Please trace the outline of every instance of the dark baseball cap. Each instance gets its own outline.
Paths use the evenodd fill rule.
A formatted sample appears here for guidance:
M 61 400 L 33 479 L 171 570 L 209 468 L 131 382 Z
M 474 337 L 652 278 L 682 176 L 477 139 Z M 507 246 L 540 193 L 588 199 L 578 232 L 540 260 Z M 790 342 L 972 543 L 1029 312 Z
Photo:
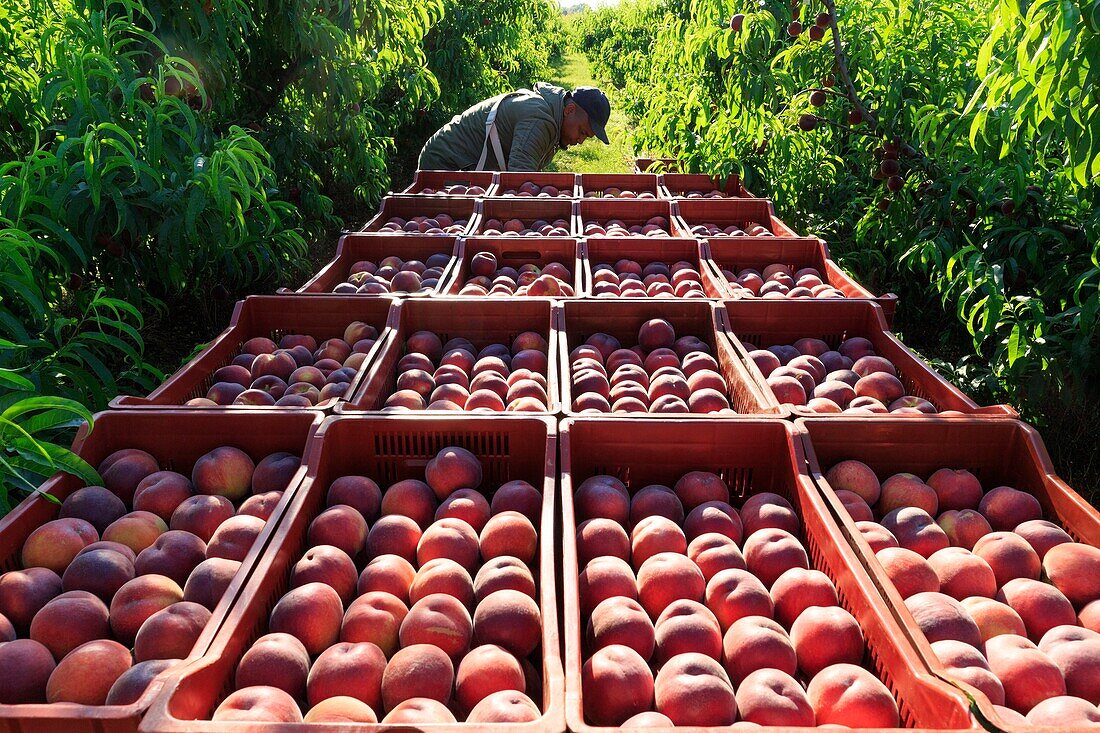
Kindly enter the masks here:
M 610 144 L 605 129 L 610 116 L 611 108 L 608 98 L 599 88 L 583 86 L 572 90 L 571 99 L 587 113 L 593 133 L 605 144 Z

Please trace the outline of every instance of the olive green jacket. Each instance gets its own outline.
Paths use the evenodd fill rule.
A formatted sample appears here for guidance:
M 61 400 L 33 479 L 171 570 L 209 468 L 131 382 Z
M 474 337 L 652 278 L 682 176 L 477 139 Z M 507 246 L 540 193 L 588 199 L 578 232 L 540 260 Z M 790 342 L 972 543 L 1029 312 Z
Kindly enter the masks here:
M 540 171 L 548 165 L 559 148 L 563 112 L 567 90 L 547 83 L 539 82 L 534 85 L 534 90 L 521 89 L 509 95 L 500 95 L 477 104 L 456 116 L 429 139 L 421 151 L 418 167 L 423 170 L 473 170 L 481 157 L 486 140 L 486 122 L 492 106 L 502 99 L 495 121 L 508 171 Z M 489 170 L 503 170 L 490 144 L 484 169 Z

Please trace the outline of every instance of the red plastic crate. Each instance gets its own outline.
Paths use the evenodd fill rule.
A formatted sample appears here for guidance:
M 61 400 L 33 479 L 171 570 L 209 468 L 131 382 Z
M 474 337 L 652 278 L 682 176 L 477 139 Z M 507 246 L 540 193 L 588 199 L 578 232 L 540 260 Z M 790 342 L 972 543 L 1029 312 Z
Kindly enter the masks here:
M 111 401 L 110 408 L 181 406 L 190 399 L 205 396 L 212 383 L 212 375 L 218 369 L 232 362 L 244 342 L 253 337 L 264 336 L 277 340 L 284 334 L 306 334 L 314 336 L 319 342 L 325 339 L 342 336 L 347 325 L 354 321 L 363 321 L 379 330 L 379 338 L 369 353 L 347 393 L 351 394 L 378 354 L 384 341 L 384 332 L 391 309 L 397 301 L 392 298 L 365 298 L 337 295 L 275 295 L 271 296 L 251 296 L 237 303 L 229 326 L 197 355 L 146 397 L 120 396 Z M 257 407 L 262 410 L 289 409 L 314 409 L 326 407 L 327 401 L 313 408 L 289 408 Z M 199 407 L 186 407 L 186 410 L 218 410 L 222 407 Z
M 350 399 L 337 406 L 339 414 L 381 410 L 387 398 L 394 392 L 397 378 L 396 365 L 405 352 L 405 340 L 415 331 L 426 330 L 436 333 L 445 344 L 450 338 L 465 337 L 480 348 L 491 343 L 510 344 L 518 334 L 528 330 L 537 332 L 547 339 L 548 347 L 547 387 L 548 413 L 559 412 L 560 389 L 557 368 L 558 333 L 553 327 L 555 307 L 551 299 L 530 297 L 494 298 L 455 298 L 401 301 L 394 309 L 384 344 L 372 361 L 369 370 L 359 381 Z M 496 413 L 497 417 L 511 418 L 529 413 Z
M 638 173 L 647 172 L 679 172 L 679 167 L 678 159 L 673 158 L 664 158 L 636 157 L 634 164 L 634 172 Z
M 319 452 L 312 455 L 305 479 L 267 551 L 249 564 L 250 581 L 205 656 L 170 677 L 164 693 L 158 697 L 141 730 L 150 733 L 303 733 L 314 730 L 374 732 L 385 730 L 416 729 L 409 726 L 242 723 L 213 722 L 208 719 L 222 699 L 234 689 L 234 668 L 254 640 L 266 633 L 270 611 L 288 587 L 290 570 L 306 549 L 308 523 L 324 508 L 326 491 L 333 478 L 354 474 L 371 476 L 383 487 L 407 478 L 423 479 L 424 465 L 443 447 L 455 445 L 467 448 L 481 459 L 484 470 L 483 491 L 490 491 L 511 480 L 524 479 L 543 491 L 538 567 L 539 603 L 544 623 L 541 648 L 543 685 L 542 718 L 532 723 L 487 726 L 505 733 L 559 733 L 564 730 L 564 689 L 557 615 L 555 517 L 556 436 L 553 419 L 528 417 L 503 422 L 487 416 L 459 420 L 421 416 L 350 417 L 328 418 L 318 433 Z M 478 728 L 476 724 L 435 724 L 424 728 L 452 733 Z
M 469 231 L 468 236 L 483 235 L 486 228 L 486 222 L 493 219 L 506 222 L 510 219 L 518 219 L 530 224 L 537 220 L 545 220 L 548 224 L 560 218 L 568 222 L 570 236 L 576 236 L 575 202 L 571 199 L 503 197 L 497 197 L 478 200 L 477 219 L 474 225 Z
M 727 298 L 727 292 L 710 287 L 713 276 L 703 262 L 700 240 L 683 238 L 615 237 L 589 237 L 586 241 L 588 255 L 585 262 L 584 295 L 594 297 L 592 291 L 594 283 L 593 270 L 596 265 L 605 264 L 614 266 L 617 261 L 624 258 L 634 260 L 643 266 L 653 262 L 659 262 L 671 265 L 679 261 L 688 261 L 699 274 L 705 295 L 709 298 Z
M 495 173 L 491 171 L 452 171 L 418 170 L 415 175 L 414 180 L 406 189 L 400 192 L 401 195 L 422 195 L 456 197 L 478 197 L 492 195 L 492 190 L 495 183 Z M 481 193 L 469 194 L 453 194 L 443 193 L 440 189 L 452 185 L 462 185 L 468 187 L 476 186 L 485 190 Z M 424 189 L 431 189 L 432 193 L 424 193 Z
M 775 492 L 789 500 L 802 519 L 801 537 L 810 557 L 810 566 L 827 574 L 836 586 L 841 605 L 857 619 L 865 637 L 868 653 L 864 665 L 876 673 L 896 697 L 904 726 L 941 730 L 979 729 L 961 692 L 933 676 L 917 655 L 834 522 L 806 472 L 805 457 L 795 427 L 785 421 L 745 420 L 692 421 L 593 419 L 568 419 L 560 425 L 564 611 L 567 727 L 574 733 L 600 733 L 614 729 L 592 725 L 583 718 L 583 692 L 580 686 L 582 663 L 582 621 L 580 613 L 573 491 L 585 478 L 606 473 L 620 478 L 632 492 L 653 483 L 671 486 L 687 471 L 708 470 L 720 475 L 730 488 L 731 504 L 759 492 Z M 714 733 L 714 728 L 686 727 L 677 730 Z M 772 728 L 787 731 L 811 729 Z
M 748 356 L 745 342 L 761 349 L 780 344 L 791 344 L 803 337 L 819 338 L 834 348 L 844 339 L 859 336 L 870 339 L 877 354 L 892 362 L 908 394 L 929 400 L 941 411 L 951 410 L 963 413 L 1017 418 L 1016 410 L 1007 405 L 979 406 L 908 348 L 888 329 L 882 309 L 875 302 L 837 299 L 811 302 L 800 300 L 736 300 L 723 303 L 738 352 L 758 384 L 770 394 L 764 376 Z M 852 416 L 814 413 L 801 406 L 794 406 L 792 411 L 797 415 L 827 419 Z M 889 415 L 890 419 L 924 419 L 923 415 Z
M 431 293 L 440 293 L 440 288 L 447 280 L 455 254 L 457 237 L 432 235 L 388 235 L 347 232 L 342 234 L 338 242 L 335 257 L 297 291 L 280 290 L 280 294 L 294 292 L 299 294 L 312 293 L 331 293 L 336 286 L 346 281 L 351 266 L 360 261 L 367 260 L 376 263 L 389 256 L 398 256 L 406 260 L 413 259 L 425 261 L 433 255 L 442 254 L 450 258 L 438 285 Z M 365 295 L 362 297 L 425 297 L 429 294 L 401 293 L 395 294 Z
M 725 194 L 722 198 L 753 198 L 752 194 L 745 189 L 739 177 L 734 173 L 723 179 L 705 174 L 663 173 L 659 177 L 659 189 L 663 198 L 676 199 L 688 198 L 688 191 L 707 191 L 716 190 Z
M 652 217 L 664 217 L 669 223 L 669 237 L 691 237 L 692 235 L 678 226 L 679 222 L 674 218 L 671 202 L 664 200 L 582 199 L 578 203 L 578 232 L 583 234 L 586 225 L 593 223 L 603 226 L 609 221 L 614 219 L 621 220 L 629 226 L 643 224 Z
M 1058 477 L 1042 440 L 1035 428 L 1018 421 L 992 418 L 945 419 L 939 418 L 901 423 L 877 416 L 865 419 L 833 420 L 800 419 L 796 422 L 803 434 L 803 442 L 810 473 L 843 533 L 925 663 L 939 676 L 961 687 L 975 702 L 980 715 L 998 729 L 1008 731 L 1051 730 L 1044 727 L 1003 724 L 986 696 L 964 683 L 953 680 L 908 611 L 903 600 L 825 477 L 825 470 L 842 460 L 855 459 L 866 463 L 881 476 L 906 471 L 925 478 L 940 468 L 966 469 L 975 474 L 986 490 L 1004 484 L 1035 495 L 1042 506 L 1045 518 L 1058 524 L 1077 541 L 1100 547 L 1100 512 Z
M 589 299 L 564 302 L 559 315 L 559 376 L 562 392 L 562 411 L 569 416 L 581 416 L 573 410 L 570 353 L 594 333 L 601 332 L 616 337 L 626 349 L 636 344 L 639 327 L 649 319 L 663 318 L 673 325 L 677 336 L 694 335 L 709 345 L 727 383 L 727 395 L 731 407 L 739 413 L 782 417 L 789 413 L 769 395 L 762 392 L 733 347 L 722 310 L 709 301 L 650 299 Z M 652 418 L 651 413 L 608 413 L 608 417 L 633 419 Z M 717 416 L 676 414 L 673 418 L 715 420 Z
M 499 172 L 497 176 L 497 184 L 489 196 L 514 198 L 516 195 L 505 193 L 510 190 L 517 190 L 524 183 L 531 182 L 541 187 L 551 185 L 557 188 L 563 193 L 568 193 L 562 198 L 575 198 L 579 196 L 578 175 L 574 173 L 556 172 Z
M 198 458 L 218 446 L 229 445 L 241 448 L 257 462 L 269 453 L 284 451 L 303 456 L 303 464 L 249 553 L 249 557 L 260 556 L 272 529 L 278 524 L 305 473 L 305 462 L 310 458 L 311 439 L 323 419 L 321 413 L 308 411 L 275 413 L 260 410 L 224 409 L 217 411 L 167 410 L 111 411 L 95 414 L 92 431 L 82 425 L 71 448 L 94 467 L 115 450 L 134 447 L 152 453 L 165 469 L 190 467 Z M 0 705 L 0 731 L 7 733 L 135 733 L 142 716 L 166 680 L 161 674 L 136 703 L 124 706 L 87 706 L 68 703 L 48 704 Z M 57 518 L 60 505 L 37 494 L 24 500 L 0 520 L 0 573 L 21 568 L 21 549 L 27 537 L 42 524 Z M 226 613 L 243 586 L 248 574 L 239 572 L 226 591 L 188 659 L 196 659 L 207 650 Z M 39 491 L 61 501 L 86 484 L 76 476 L 59 473 L 42 484 Z
M 775 215 L 771 200 L 754 198 L 741 199 L 677 199 L 673 204 L 673 212 L 686 236 L 695 236 L 690 227 L 704 223 L 712 223 L 723 227 L 733 225 L 741 226 L 750 221 L 761 224 L 777 237 L 798 237 L 796 233 Z M 753 237 L 754 240 L 766 241 L 769 237 Z
M 871 300 L 881 305 L 888 327 L 892 324 L 898 298 L 893 292 L 877 297 L 857 282 L 829 258 L 823 241 L 816 238 L 786 238 L 729 237 L 705 239 L 712 276 L 721 286 L 728 282 L 722 274 L 723 269 L 730 270 L 736 275 L 737 271 L 744 268 L 762 269 L 772 264 L 785 264 L 792 275 L 798 269 L 809 267 L 817 269 L 828 283 L 840 291 L 849 299 Z M 735 299 L 743 297 L 731 294 Z
M 660 198 L 658 175 L 651 173 L 615 174 L 600 173 L 583 173 L 579 175 L 580 197 L 585 198 L 610 198 L 617 199 L 621 197 L 606 197 L 603 192 L 610 187 L 633 191 L 635 194 L 648 193 L 654 198 Z
M 466 228 L 459 235 L 467 234 L 473 230 L 477 197 L 445 197 L 410 195 L 394 195 L 383 198 L 378 214 L 366 223 L 360 232 L 378 232 L 389 219 L 395 217 L 406 219 L 416 216 L 425 216 L 432 217 L 442 213 L 449 214 L 454 220 L 467 220 Z M 430 236 L 457 236 L 452 234 Z
M 509 266 L 517 268 L 525 264 L 533 264 L 541 267 L 556 261 L 571 269 L 573 276 L 571 284 L 577 297 L 581 294 L 581 283 L 583 275 L 586 249 L 584 243 L 573 238 L 526 237 L 522 238 L 494 237 L 468 237 L 460 240 L 454 263 L 445 282 L 441 283 L 441 295 L 458 296 L 461 289 L 470 278 L 470 260 L 477 252 L 490 252 L 497 258 L 498 266 Z

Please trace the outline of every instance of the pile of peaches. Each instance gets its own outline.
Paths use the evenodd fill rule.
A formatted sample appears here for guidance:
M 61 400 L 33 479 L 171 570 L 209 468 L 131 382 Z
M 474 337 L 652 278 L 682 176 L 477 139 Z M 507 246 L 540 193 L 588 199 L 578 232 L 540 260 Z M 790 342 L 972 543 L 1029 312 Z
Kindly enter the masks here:
M 439 235 L 460 235 L 464 233 L 469 223 L 468 219 L 456 219 L 449 214 L 441 213 L 434 216 L 419 215 L 406 219 L 399 217 L 391 217 L 382 225 L 378 231 L 386 233 L 401 233 Z
M 509 219 L 505 221 L 499 219 L 491 218 L 484 221 L 481 227 L 481 234 L 485 236 L 526 237 L 568 237 L 570 233 L 570 225 L 568 221 L 560 218 L 552 221 L 542 220 L 526 221 L 516 218 Z
M 613 186 L 609 186 L 601 190 L 590 190 L 585 192 L 585 198 L 608 198 L 631 199 L 657 199 L 656 194 L 650 191 L 636 191 Z
M 425 195 L 433 195 L 440 194 L 454 196 L 484 196 L 487 190 L 478 185 L 468 186 L 461 184 L 454 184 L 438 189 L 429 187 L 425 187 L 420 190 L 418 194 Z
M 214 711 L 213 720 L 265 722 L 416 723 L 519 723 L 540 719 L 542 619 L 538 599 L 537 564 L 542 497 L 538 489 L 519 479 L 492 491 L 491 501 L 479 490 L 484 475 L 478 458 L 464 448 L 448 447 L 439 452 L 425 467 L 423 479 L 405 479 L 383 490 L 368 476 L 343 475 L 328 486 L 327 507 L 308 526 L 307 549 L 290 571 L 289 589 L 272 608 L 266 634 L 255 641 L 237 664 L 233 691 Z
M 1005 723 L 1066 726 L 1100 721 L 1100 549 L 1075 541 L 1061 526 L 1043 519 L 1042 507 L 1034 495 L 1009 486 L 985 487 L 969 470 L 942 468 L 924 480 L 911 473 L 896 473 L 881 481 L 873 469 L 858 460 L 845 460 L 831 467 L 825 474 L 916 623 L 951 676 L 985 693 Z
M 486 296 L 542 296 L 546 297 L 573 296 L 572 272 L 561 262 L 550 262 L 541 267 L 530 263 L 522 265 L 517 269 L 509 266 L 499 266 L 497 258 L 492 252 L 477 252 L 470 259 L 470 277 L 459 291 L 459 295 Z
M 340 283 L 333 289 L 334 293 L 352 294 L 419 293 L 427 292 L 436 287 L 450 259 L 450 254 L 432 254 L 425 263 L 418 260 L 404 260 L 397 256 L 389 256 L 376 263 L 366 260 L 358 261 L 351 266 L 346 281 Z
M 526 181 L 517 188 L 509 188 L 502 191 L 500 195 L 505 196 L 512 196 L 528 198 L 557 198 L 561 197 L 568 198 L 572 196 L 572 189 L 566 189 L 564 190 L 552 185 L 541 186 L 532 181 Z
M 593 266 L 593 294 L 602 297 L 705 298 L 700 273 L 692 263 L 685 261 L 678 261 L 670 265 L 663 262 L 651 262 L 644 265 L 634 260 L 625 258 L 617 261 L 612 265 L 604 263 Z
M 832 579 L 812 566 L 801 538 L 800 516 L 785 498 L 773 493 L 751 493 L 738 510 L 731 505 L 729 489 L 717 474 L 692 470 L 670 487 L 656 484 L 630 489 L 612 475 L 587 478 L 574 492 L 581 623 L 586 630 L 581 684 L 583 713 L 589 724 L 619 727 L 727 726 L 743 720 L 756 725 L 798 727 L 831 724 L 855 727 L 899 727 L 899 707 L 887 687 L 862 665 L 867 651 L 859 622 L 841 605 Z
M 637 236 L 658 237 L 670 237 L 670 227 L 669 220 L 661 215 L 650 218 L 643 223 L 630 224 L 620 219 L 612 219 L 605 221 L 585 221 L 583 232 L 586 237 L 596 236 L 619 237 Z
M 158 459 L 142 449 L 123 449 L 109 455 L 97 467 L 105 485 L 80 488 L 62 501 L 58 517 L 30 533 L 21 550 L 21 569 L 0 574 L 0 671 L 0 704 L 67 702 L 88 705 L 127 705 L 137 701 L 155 677 L 188 655 L 299 466 L 299 457 L 286 453 L 270 454 L 257 463 L 243 450 L 225 445 L 197 459 L 189 476 L 162 468 Z
M 846 297 L 843 293 L 829 284 L 825 276 L 818 269 L 808 267 L 795 270 L 784 264 L 776 263 L 767 266 L 760 270 L 753 268 L 743 268 L 736 273 L 723 268 L 721 272 L 725 279 L 729 282 L 736 297 L 747 298 L 777 299 L 792 298 L 812 298 L 825 299 Z
M 757 222 L 746 222 L 742 224 L 723 225 L 707 222 L 689 226 L 693 236 L 702 237 L 742 237 L 747 236 L 758 237 L 771 237 L 775 234 L 764 225 Z

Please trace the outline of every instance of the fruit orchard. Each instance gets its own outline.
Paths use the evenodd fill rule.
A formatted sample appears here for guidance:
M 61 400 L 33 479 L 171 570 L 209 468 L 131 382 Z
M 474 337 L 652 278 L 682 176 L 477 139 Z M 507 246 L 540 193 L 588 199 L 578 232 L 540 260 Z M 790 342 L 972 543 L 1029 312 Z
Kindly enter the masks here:
M 919 319 L 955 318 L 969 336 L 972 353 L 953 366 L 955 379 L 1033 409 L 1058 396 L 1087 401 L 1094 392 L 1100 307 L 1100 126 L 1095 59 L 1100 52 L 1100 3 L 1032 3 L 886 0 L 882 2 L 696 0 L 692 2 L 633 2 L 573 16 L 575 38 L 599 77 L 614 85 L 636 126 L 634 146 L 654 156 L 674 157 L 688 170 L 741 175 L 750 191 L 774 199 L 778 210 L 832 243 L 835 256 L 866 282 L 899 292 L 913 310 L 926 303 Z

